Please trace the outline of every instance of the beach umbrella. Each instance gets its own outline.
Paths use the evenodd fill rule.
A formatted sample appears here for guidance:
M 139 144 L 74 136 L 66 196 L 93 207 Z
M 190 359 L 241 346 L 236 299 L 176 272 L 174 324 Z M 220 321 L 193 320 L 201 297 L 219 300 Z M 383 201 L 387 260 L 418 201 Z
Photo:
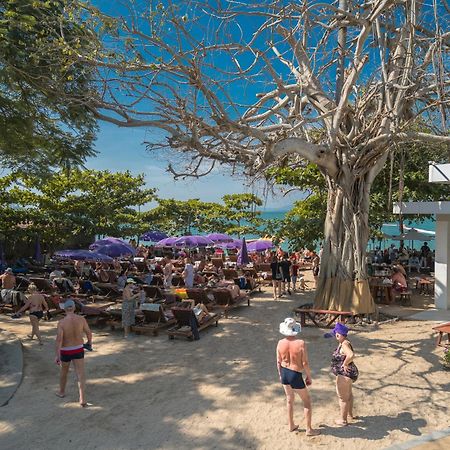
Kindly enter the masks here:
M 234 241 L 234 240 L 231 236 L 221 233 L 213 233 L 206 236 L 206 237 L 213 241 L 215 243 L 230 243 Z
M 187 248 L 204 247 L 209 246 L 213 246 L 214 242 L 208 238 L 204 236 L 194 235 L 189 236 L 183 236 L 179 238 L 174 242 L 174 246 L 178 247 Z
M 168 238 L 168 236 L 166 233 L 156 230 L 146 231 L 140 238 L 141 240 L 146 241 L 154 242 L 158 242 L 164 239 Z
M 271 240 L 267 240 L 259 239 L 248 244 L 247 248 L 248 252 L 262 252 L 272 248 L 273 244 Z
M 394 236 L 392 239 L 396 240 L 425 241 L 429 241 L 434 239 L 435 237 L 434 235 L 416 230 L 415 228 L 410 228 L 407 232 L 402 234 L 398 236 Z
M 89 246 L 89 249 L 107 255 L 111 257 L 134 256 L 136 253 L 135 249 L 129 244 L 117 238 L 109 237 L 102 239 L 98 240 Z
M 175 237 L 167 237 L 169 238 L 165 238 L 159 241 L 155 244 L 155 247 L 171 247 L 175 244 L 173 243 L 179 238 Z
M 3 244 L 0 240 L 0 266 L 6 265 L 6 259 L 5 257 Z
M 87 250 L 75 250 L 68 249 L 62 250 L 57 251 L 52 255 L 56 258 L 74 260 L 78 260 L 92 262 L 106 262 L 110 263 L 114 261 L 111 257 L 104 254 L 93 251 Z
M 214 247 L 224 249 L 230 250 L 233 249 L 237 249 L 241 248 L 242 244 L 242 240 L 238 240 L 236 239 L 231 242 L 223 243 L 218 243 L 214 245 Z
M 41 262 L 42 258 L 41 248 L 39 234 L 37 234 L 36 237 L 34 249 L 33 259 L 38 262 Z
M 237 258 L 237 265 L 242 266 L 246 265 L 250 263 L 250 258 L 249 258 L 247 246 L 245 238 L 245 236 L 242 240 L 241 248 L 239 254 Z

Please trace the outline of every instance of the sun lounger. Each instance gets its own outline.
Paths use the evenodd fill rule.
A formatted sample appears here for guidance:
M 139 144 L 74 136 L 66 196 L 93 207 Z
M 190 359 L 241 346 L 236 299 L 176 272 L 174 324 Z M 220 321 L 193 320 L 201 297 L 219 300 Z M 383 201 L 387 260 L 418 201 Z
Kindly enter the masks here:
M 138 333 L 138 334 L 143 333 L 143 334 L 150 333 L 155 336 L 158 335 L 158 332 L 163 329 L 176 323 L 176 320 L 171 311 L 165 312 L 161 304 L 147 303 L 141 304 L 141 309 L 144 317 L 143 322 L 139 324 L 131 327 L 131 331 Z
M 240 306 L 245 303 L 250 307 L 250 297 L 247 295 L 242 295 L 234 299 L 229 289 L 214 289 L 213 293 L 216 305 L 224 310 L 225 317 L 228 317 L 228 312 L 229 310 Z
M 143 288 L 147 298 L 151 299 L 153 301 L 158 301 L 166 299 L 160 287 L 152 285 L 143 285 Z
M 217 314 L 211 313 L 203 319 L 201 323 L 198 323 L 193 310 L 184 308 L 175 307 L 171 309 L 178 325 L 169 329 L 168 332 L 169 339 L 173 339 L 177 336 L 181 337 L 185 337 L 191 340 L 198 340 L 200 331 L 214 324 L 217 326 L 220 316 Z
M 211 262 L 217 269 L 225 267 L 224 266 L 224 262 L 222 258 L 211 258 Z
M 35 284 L 39 292 L 49 294 L 56 292 L 56 290 L 53 286 L 49 279 L 34 277 L 30 277 L 30 282 Z
M 196 304 L 201 303 L 202 303 L 209 308 L 215 305 L 215 303 L 208 297 L 207 290 L 202 288 L 187 288 L 186 290 L 188 298 L 194 300 Z
M 239 278 L 239 275 L 236 269 L 223 269 L 223 272 L 225 280 L 229 280 L 233 281 Z
M 439 334 L 436 343 L 437 346 L 449 346 L 450 344 L 450 322 L 448 322 L 439 325 L 435 327 L 433 327 L 433 330 L 437 331 Z M 444 333 L 445 334 L 447 334 L 447 344 L 443 344 L 442 341 Z

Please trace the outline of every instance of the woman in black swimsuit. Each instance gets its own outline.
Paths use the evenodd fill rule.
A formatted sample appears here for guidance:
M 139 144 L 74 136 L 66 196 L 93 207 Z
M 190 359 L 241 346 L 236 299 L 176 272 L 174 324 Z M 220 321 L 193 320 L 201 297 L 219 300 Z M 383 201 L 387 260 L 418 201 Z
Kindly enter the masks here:
M 341 418 L 335 423 L 340 426 L 347 426 L 349 416 L 353 420 L 353 400 L 352 385 L 357 379 L 359 374 L 356 366 L 353 361 L 354 357 L 354 353 L 353 348 L 350 342 L 347 338 L 348 329 L 343 323 L 337 323 L 331 333 L 325 336 L 330 337 L 333 333 L 339 344 L 332 356 L 331 365 L 331 371 L 336 377 L 336 391 L 339 399 Z
M 39 328 L 39 320 L 43 317 L 44 311 L 49 309 L 47 304 L 43 295 L 37 291 L 37 287 L 32 283 L 28 286 L 28 290 L 30 294 L 27 298 L 25 305 L 17 312 L 16 317 L 20 317 L 21 313 L 29 309 L 29 316 L 32 329 L 31 334 L 27 336 L 32 340 L 36 334 L 40 345 L 43 345 L 41 334 Z

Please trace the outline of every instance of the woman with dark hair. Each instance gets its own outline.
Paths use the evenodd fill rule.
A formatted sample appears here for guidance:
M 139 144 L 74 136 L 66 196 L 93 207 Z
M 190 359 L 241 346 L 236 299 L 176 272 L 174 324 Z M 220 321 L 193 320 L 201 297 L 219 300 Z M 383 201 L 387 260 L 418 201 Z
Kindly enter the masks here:
M 338 396 L 340 407 L 340 419 L 336 421 L 336 425 L 343 426 L 348 425 L 348 418 L 352 419 L 355 418 L 353 414 L 353 401 L 352 384 L 357 380 L 359 373 L 357 368 L 353 361 L 354 359 L 354 353 L 352 345 L 347 338 L 349 330 L 343 323 L 337 323 L 331 333 L 327 333 L 325 337 L 331 337 L 334 335 L 339 344 L 332 356 L 331 369 L 336 378 L 336 391 Z
M 270 265 L 272 274 L 273 296 L 275 300 L 280 297 L 282 293 L 281 294 L 282 275 L 280 263 L 278 258 L 275 253 L 274 255 L 273 253 L 271 264 Z

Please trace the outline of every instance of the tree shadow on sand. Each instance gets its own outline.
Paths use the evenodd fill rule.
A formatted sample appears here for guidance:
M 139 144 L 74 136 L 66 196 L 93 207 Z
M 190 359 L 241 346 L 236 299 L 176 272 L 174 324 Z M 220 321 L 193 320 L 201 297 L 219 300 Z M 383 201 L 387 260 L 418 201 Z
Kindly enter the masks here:
M 370 416 L 360 417 L 358 421 L 351 424 L 345 427 L 330 427 L 326 425 L 321 426 L 322 434 L 334 436 L 340 438 L 346 438 L 351 439 L 356 438 L 360 438 L 368 440 L 380 440 L 388 436 L 389 432 L 398 430 L 411 435 L 418 436 L 422 434 L 419 428 L 427 426 L 427 421 L 421 418 L 414 419 L 411 413 L 407 412 L 403 412 L 394 417 L 385 415 Z

